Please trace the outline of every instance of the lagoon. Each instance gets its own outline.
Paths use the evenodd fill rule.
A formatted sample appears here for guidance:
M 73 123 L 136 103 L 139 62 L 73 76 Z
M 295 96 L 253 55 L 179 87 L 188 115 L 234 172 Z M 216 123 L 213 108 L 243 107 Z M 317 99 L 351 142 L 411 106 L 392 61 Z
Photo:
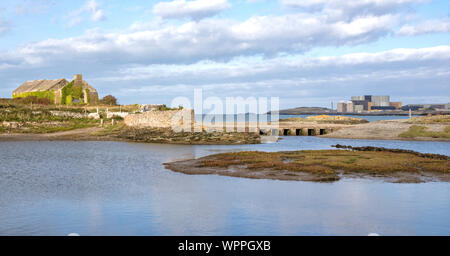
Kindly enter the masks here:
M 356 146 L 378 146 L 409 149 L 417 151 L 450 155 L 450 147 L 444 142 L 346 140 L 315 137 L 284 137 L 280 142 L 256 145 L 170 145 L 116 142 L 79 142 L 69 141 L 27 142 L 0 142 L 0 235 L 66 235 L 73 232 L 82 235 L 366 235 L 373 232 L 382 235 L 450 235 L 450 184 L 438 182 L 415 184 L 395 184 L 363 179 L 346 179 L 333 183 L 321 183 L 290 181 L 257 180 L 210 175 L 187 175 L 170 171 L 161 166 L 163 162 L 199 157 L 215 153 L 244 150 L 278 151 L 282 150 L 327 149 L 334 143 Z

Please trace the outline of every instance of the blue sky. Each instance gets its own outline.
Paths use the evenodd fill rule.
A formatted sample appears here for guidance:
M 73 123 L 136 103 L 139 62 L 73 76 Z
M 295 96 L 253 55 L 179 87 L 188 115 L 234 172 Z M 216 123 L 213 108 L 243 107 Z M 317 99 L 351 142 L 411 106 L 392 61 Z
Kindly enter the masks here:
M 238 96 L 247 97 L 279 96 L 281 108 L 304 106 L 329 106 L 331 101 L 347 100 L 351 95 L 376 94 L 390 94 L 392 100 L 408 103 L 450 103 L 450 6 L 448 1 L 417 0 L 190 0 L 160 1 L 82 0 L 78 1 L 58 0 L 1 0 L 0 8 L 0 97 L 10 97 L 12 90 L 27 80 L 43 79 L 72 78 L 74 74 L 81 73 L 87 81 L 97 88 L 101 96 L 108 94 L 117 95 L 121 104 L 138 103 L 169 103 L 177 96 L 192 97 L 194 88 L 204 88 L 204 96 Z

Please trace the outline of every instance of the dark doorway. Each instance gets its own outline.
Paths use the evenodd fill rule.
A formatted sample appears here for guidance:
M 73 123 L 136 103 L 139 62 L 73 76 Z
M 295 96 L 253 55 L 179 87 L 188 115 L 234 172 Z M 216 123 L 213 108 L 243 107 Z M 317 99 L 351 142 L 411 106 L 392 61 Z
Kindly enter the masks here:
M 290 134 L 290 130 L 288 129 L 283 129 L 283 134 L 284 136 L 288 136 Z
M 316 129 L 308 129 L 308 136 L 315 136 L 316 135 L 315 130 Z
M 296 129 L 296 136 L 301 136 L 302 134 L 302 129 Z
M 322 135 L 326 134 L 326 130 L 324 129 L 320 129 L 320 135 Z

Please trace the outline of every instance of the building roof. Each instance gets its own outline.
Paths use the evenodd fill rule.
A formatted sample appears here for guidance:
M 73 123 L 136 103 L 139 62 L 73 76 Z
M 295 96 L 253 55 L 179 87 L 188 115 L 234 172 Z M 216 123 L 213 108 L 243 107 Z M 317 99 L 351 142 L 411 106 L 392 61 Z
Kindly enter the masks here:
M 19 86 L 18 88 L 13 91 L 13 94 L 29 92 L 44 91 L 49 91 L 47 90 L 55 91 L 60 89 L 69 83 L 66 79 L 62 78 L 64 79 L 48 80 L 36 80 L 28 81 Z M 82 82 L 83 89 L 87 89 L 91 92 L 97 92 L 95 88 L 94 88 L 85 81 L 83 79 Z
M 53 90 L 57 90 L 63 87 L 69 83 L 66 79 L 57 79 L 55 80 L 38 80 L 28 81 L 19 86 L 18 88 L 13 91 L 13 94 L 20 93 L 31 92 L 42 91 Z

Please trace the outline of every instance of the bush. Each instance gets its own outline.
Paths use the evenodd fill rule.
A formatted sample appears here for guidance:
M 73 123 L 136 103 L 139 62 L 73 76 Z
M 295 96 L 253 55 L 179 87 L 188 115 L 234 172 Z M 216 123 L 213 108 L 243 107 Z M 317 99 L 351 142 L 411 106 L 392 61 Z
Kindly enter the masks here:
M 111 118 L 117 121 L 121 121 L 125 119 L 124 118 L 120 116 L 114 116 Z
M 65 101 L 66 106 L 67 105 L 71 105 L 72 103 L 73 98 L 71 97 L 73 96 L 70 95 L 66 96 Z
M 106 95 L 108 96 L 104 96 L 100 101 L 100 104 L 113 106 L 117 106 L 118 104 L 117 105 L 117 100 L 114 96 L 110 95 Z
M 20 104 L 35 104 L 48 105 L 52 104 L 52 101 L 48 98 L 39 98 L 36 96 L 28 96 L 23 98 L 19 97 L 13 99 L 14 102 Z
M 37 104 L 45 105 L 49 105 L 53 103 L 49 100 L 51 99 L 45 98 L 40 98 L 37 100 Z
M 165 105 L 166 104 L 164 104 L 160 106 L 156 109 L 160 111 L 176 110 L 182 110 L 183 108 L 184 107 L 180 106 L 177 108 L 170 108 Z
M 29 104 L 31 103 L 36 104 L 38 100 L 38 97 L 36 96 L 28 96 L 22 99 L 22 101 L 23 104 Z

